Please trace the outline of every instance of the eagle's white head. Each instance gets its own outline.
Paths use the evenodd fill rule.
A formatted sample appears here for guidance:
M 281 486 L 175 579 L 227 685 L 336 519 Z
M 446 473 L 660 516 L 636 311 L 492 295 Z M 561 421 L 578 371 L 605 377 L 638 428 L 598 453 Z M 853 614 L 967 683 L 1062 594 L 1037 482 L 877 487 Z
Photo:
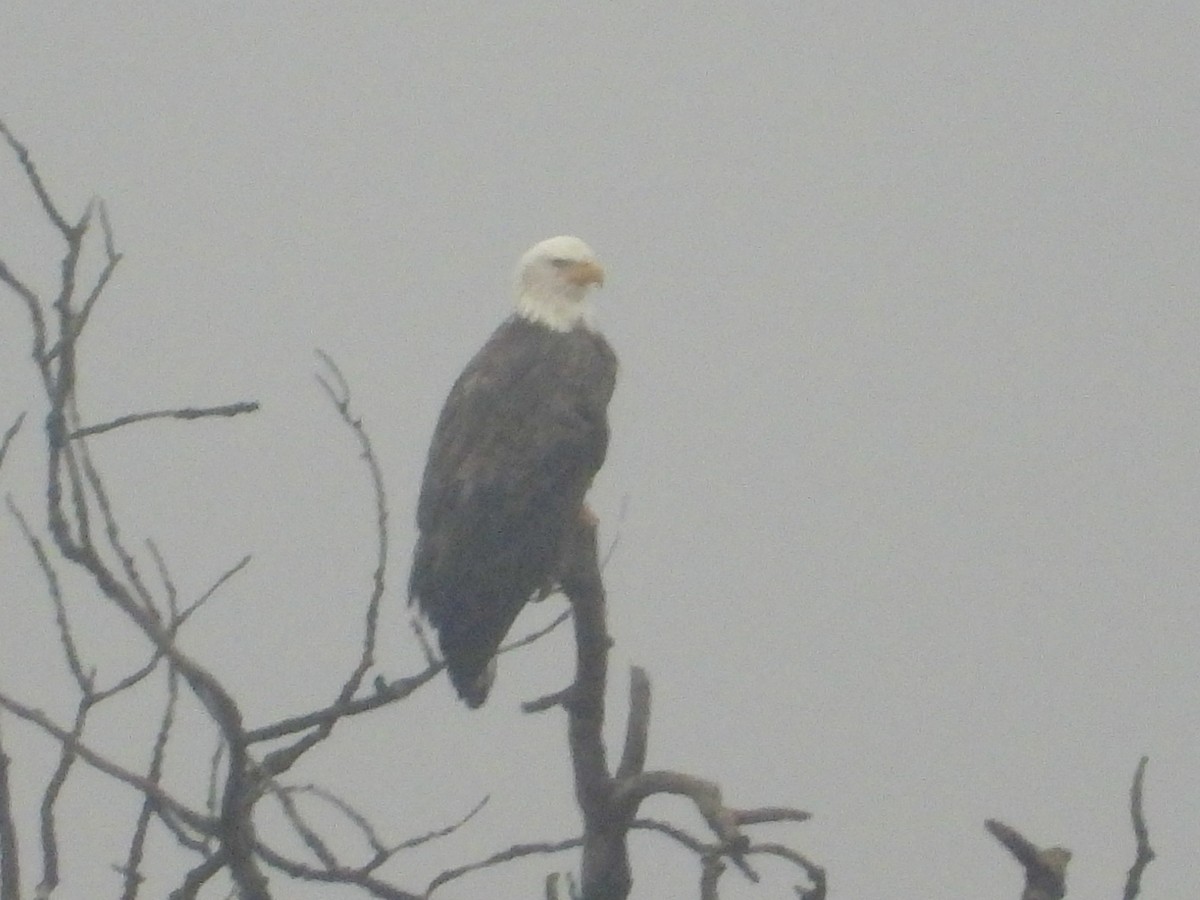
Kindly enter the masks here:
M 578 326 L 592 327 L 592 312 L 587 297 L 590 286 L 603 284 L 604 271 L 591 248 L 579 238 L 571 236 L 556 236 L 536 244 L 521 257 L 516 272 L 517 311 L 519 315 L 557 331 L 567 332 Z

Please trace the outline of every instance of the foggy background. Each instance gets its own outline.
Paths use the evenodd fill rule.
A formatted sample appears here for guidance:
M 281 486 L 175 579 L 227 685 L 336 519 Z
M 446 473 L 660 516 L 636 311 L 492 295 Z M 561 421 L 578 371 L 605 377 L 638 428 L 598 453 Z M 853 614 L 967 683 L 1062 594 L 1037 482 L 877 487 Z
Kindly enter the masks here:
M 621 725 L 629 664 L 647 666 L 655 689 L 649 764 L 717 779 L 732 806 L 791 804 L 815 813 L 806 825 L 756 832 L 788 841 L 828 869 L 833 898 L 1017 896 L 1022 873 L 981 824 L 994 815 L 1041 843 L 1071 848 L 1070 896 L 1117 896 L 1133 854 L 1127 791 L 1139 755 L 1149 754 L 1146 812 L 1157 859 L 1143 879 L 1143 897 L 1188 897 L 1199 884 L 1198 454 L 1200 19 L 1191 4 L 926 3 L 685 5 L 644 10 L 632 3 L 88 4 L 11 0 L 0 7 L 0 114 L 28 148 L 71 219 L 94 194 L 107 200 L 123 261 L 82 343 L 81 406 L 85 422 L 151 409 L 259 399 L 263 411 L 240 419 L 145 424 L 92 440 L 131 543 L 153 536 L 191 598 L 246 552 L 254 562 L 187 626 L 182 644 L 231 684 L 253 726 L 330 698 L 354 660 L 373 559 L 371 493 L 356 447 L 311 379 L 318 345 L 340 362 L 382 463 L 389 493 L 392 562 L 378 660 L 387 678 L 420 668 L 404 605 L 416 496 L 432 425 L 455 374 L 511 307 L 511 267 L 530 243 L 563 231 L 584 237 L 608 268 L 598 318 L 621 359 L 610 454 L 590 500 L 615 551 L 606 571 L 613 636 L 610 720 Z M 468 714 L 443 680 L 382 713 L 349 723 L 295 775 L 337 788 L 397 841 L 450 823 L 490 792 L 489 808 L 451 839 L 392 864 L 395 882 L 418 891 L 435 872 L 517 843 L 576 834 L 562 713 L 521 716 L 519 702 L 561 688 L 572 674 L 567 632 L 503 661 L 488 707 Z M 67 722 L 74 709 L 41 576 L 8 515 L 0 517 L 0 686 Z M 10 295 L 0 301 L 0 428 L 30 410 L 0 483 L 40 526 L 39 404 L 25 309 Z M 0 256 L 43 291 L 55 283 L 59 247 L 9 154 L 0 163 Z M 64 897 L 115 893 L 127 830 L 63 813 Z M 74 581 L 80 642 L 104 681 L 124 674 L 139 642 Z M 635 837 L 635 897 L 694 897 L 698 866 L 663 839 Z M 56 747 L 4 715 L 32 876 L 36 803 Z M 563 854 L 448 886 L 436 896 L 538 896 L 543 873 L 575 865 Z M 81 768 L 64 803 L 77 810 L 105 795 L 115 821 L 136 809 L 136 797 Z M 145 721 L 130 701 L 89 737 L 98 749 L 126 753 Z M 722 897 L 790 897 L 788 871 L 763 865 L 771 883 L 755 891 L 730 872 Z M 658 799 L 644 812 L 696 824 L 686 805 Z M 521 619 L 521 633 L 562 609 L 556 600 Z

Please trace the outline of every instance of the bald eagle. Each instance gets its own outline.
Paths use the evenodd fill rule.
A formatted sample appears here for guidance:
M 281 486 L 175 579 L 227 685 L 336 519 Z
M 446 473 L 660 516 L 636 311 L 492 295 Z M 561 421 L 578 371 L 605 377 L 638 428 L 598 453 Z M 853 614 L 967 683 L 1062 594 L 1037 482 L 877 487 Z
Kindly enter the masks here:
M 553 588 L 565 533 L 584 510 L 584 497 L 605 457 L 609 437 L 607 407 L 615 386 L 617 359 L 604 337 L 596 330 L 588 300 L 589 288 L 603 283 L 603 270 L 591 248 L 577 237 L 559 236 L 537 243 L 521 257 L 516 272 L 516 310 L 492 335 L 456 380 L 446 400 L 432 438 L 417 509 L 418 534 L 408 594 L 435 629 L 452 684 L 470 708 L 484 703 L 495 674 L 495 654 L 526 601 Z

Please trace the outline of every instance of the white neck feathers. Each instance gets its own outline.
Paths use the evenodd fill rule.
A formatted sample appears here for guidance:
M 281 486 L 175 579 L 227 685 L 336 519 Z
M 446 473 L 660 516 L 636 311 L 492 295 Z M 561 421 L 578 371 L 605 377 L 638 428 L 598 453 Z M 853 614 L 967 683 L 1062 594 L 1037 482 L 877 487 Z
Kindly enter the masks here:
M 581 287 L 576 295 L 550 291 L 539 291 L 535 289 L 527 289 L 519 295 L 516 306 L 518 315 L 556 331 L 565 333 L 580 327 L 590 330 L 594 328 L 594 312 L 585 295 L 585 291 Z

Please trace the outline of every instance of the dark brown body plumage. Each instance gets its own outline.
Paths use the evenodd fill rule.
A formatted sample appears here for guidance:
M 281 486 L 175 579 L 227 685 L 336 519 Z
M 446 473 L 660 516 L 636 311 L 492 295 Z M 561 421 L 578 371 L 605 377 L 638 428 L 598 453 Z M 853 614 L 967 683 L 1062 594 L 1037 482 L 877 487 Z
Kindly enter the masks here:
M 565 528 L 581 511 L 584 497 L 605 456 L 608 441 L 607 406 L 613 392 L 617 365 L 615 355 L 602 335 L 582 327 L 561 333 L 516 315 L 502 324 L 464 370 L 449 393 L 434 433 L 418 505 L 418 537 L 408 592 L 435 628 L 453 685 L 470 706 L 481 705 L 491 684 L 486 672 L 503 638 L 529 598 L 553 583 Z

